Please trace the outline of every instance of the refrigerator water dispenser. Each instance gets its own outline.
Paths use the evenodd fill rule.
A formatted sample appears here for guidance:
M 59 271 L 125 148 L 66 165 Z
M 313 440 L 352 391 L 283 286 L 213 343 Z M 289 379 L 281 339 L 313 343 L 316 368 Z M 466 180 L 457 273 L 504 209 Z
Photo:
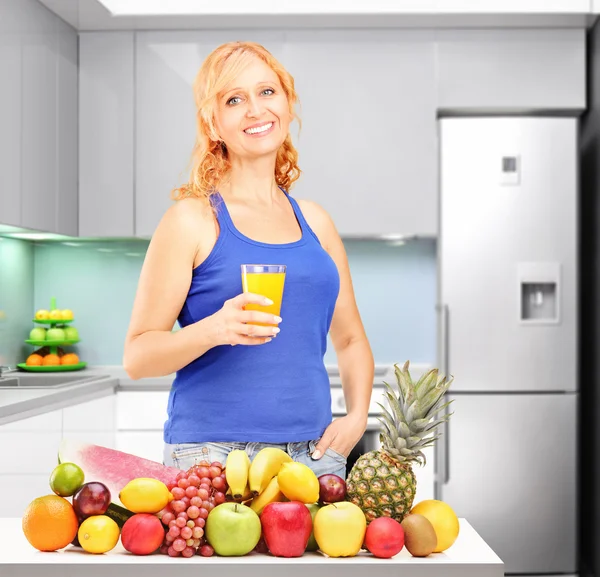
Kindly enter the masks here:
M 518 274 L 520 322 L 526 324 L 559 323 L 559 287 L 560 267 L 559 263 L 518 263 Z

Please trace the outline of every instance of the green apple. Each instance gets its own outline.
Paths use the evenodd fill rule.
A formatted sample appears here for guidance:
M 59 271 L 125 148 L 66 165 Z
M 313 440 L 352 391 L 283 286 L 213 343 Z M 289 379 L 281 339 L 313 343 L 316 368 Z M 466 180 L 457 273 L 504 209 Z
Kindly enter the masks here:
M 54 327 L 47 330 L 46 339 L 48 341 L 65 341 L 65 333 L 64 329 Z
M 79 340 L 79 336 L 78 331 L 75 327 L 66 327 L 64 330 L 66 340 Z
M 225 502 L 211 510 L 206 520 L 205 530 L 207 539 L 217 554 L 223 556 L 239 556 L 246 555 L 254 549 L 261 536 L 261 522 L 259 516 L 248 506 L 233 502 Z
M 45 329 L 41 327 L 35 327 L 37 328 L 33 328 L 30 332 L 29 337 L 32 340 L 42 341 L 46 339 L 46 329 Z
M 306 551 L 317 551 L 319 547 L 314 536 L 314 532 L 312 530 L 307 544 Z M 309 504 L 305 504 L 311 514 L 312 520 L 314 526 L 314 520 L 316 514 L 322 506 L 317 503 L 311 503 Z

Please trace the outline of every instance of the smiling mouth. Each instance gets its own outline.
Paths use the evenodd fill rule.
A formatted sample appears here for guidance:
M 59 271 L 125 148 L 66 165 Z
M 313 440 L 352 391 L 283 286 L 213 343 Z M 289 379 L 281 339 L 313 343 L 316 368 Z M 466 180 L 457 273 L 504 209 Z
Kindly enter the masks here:
M 272 127 L 274 123 L 270 122 L 263 125 L 257 127 L 249 128 L 244 130 L 245 133 L 250 135 L 255 134 L 259 134 L 267 131 Z

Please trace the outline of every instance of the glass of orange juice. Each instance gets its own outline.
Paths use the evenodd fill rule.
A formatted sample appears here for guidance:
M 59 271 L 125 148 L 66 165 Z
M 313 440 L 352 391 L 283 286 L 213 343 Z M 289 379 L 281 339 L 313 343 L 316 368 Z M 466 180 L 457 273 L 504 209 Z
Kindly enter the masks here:
M 265 305 L 249 304 L 245 306 L 245 310 L 256 310 L 269 313 L 280 316 L 281 307 L 286 271 L 286 265 L 259 264 L 242 264 L 241 268 L 243 292 L 258 294 L 266 297 L 272 301 L 273 305 Z M 278 326 L 265 323 L 248 323 L 263 326 Z

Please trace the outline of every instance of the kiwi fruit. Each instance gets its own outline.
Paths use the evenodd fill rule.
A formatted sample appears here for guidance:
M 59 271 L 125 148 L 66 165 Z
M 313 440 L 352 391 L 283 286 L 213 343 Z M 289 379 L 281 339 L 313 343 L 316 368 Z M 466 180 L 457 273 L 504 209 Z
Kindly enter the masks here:
M 433 552 L 437 545 L 437 537 L 433 525 L 425 516 L 417 514 L 409 514 L 403 520 L 401 524 L 404 530 L 405 540 L 405 548 L 415 557 L 423 557 L 427 556 Z

